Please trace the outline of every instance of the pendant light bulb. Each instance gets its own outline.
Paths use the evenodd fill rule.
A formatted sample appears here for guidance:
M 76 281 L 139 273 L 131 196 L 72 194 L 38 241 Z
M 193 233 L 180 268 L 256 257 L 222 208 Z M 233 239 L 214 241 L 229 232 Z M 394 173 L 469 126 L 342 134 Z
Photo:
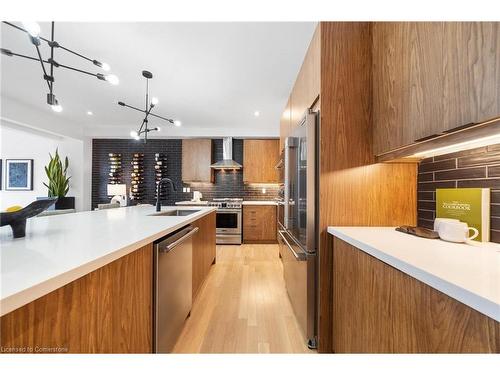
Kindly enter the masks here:
M 179 127 L 182 125 L 181 121 L 179 120 L 174 120 L 174 126 Z
M 57 113 L 58 113 L 62 112 L 63 108 L 62 107 L 60 104 L 53 104 L 55 105 L 51 105 L 52 110 Z
M 38 23 L 33 21 L 23 21 L 22 23 L 23 27 L 28 33 L 28 34 L 34 38 L 38 38 L 38 37 L 40 34 L 40 27 Z
M 137 131 L 132 131 L 131 130 L 130 135 L 132 138 L 137 138 L 138 136 L 138 135 Z
M 105 63 L 106 62 L 101 62 L 97 60 L 92 60 L 93 64 L 99 67 L 105 71 L 109 71 L 110 69 L 110 68 L 109 64 Z
M 109 83 L 113 85 L 117 85 L 119 84 L 119 80 L 117 76 L 112 74 L 108 75 L 105 75 L 105 80 L 109 82 Z
M 158 98 L 157 97 L 153 97 L 151 101 L 151 102 L 153 105 L 157 105 L 159 102 Z
M 154 129 L 159 132 L 160 130 L 161 132 L 161 128 L 158 126 Z

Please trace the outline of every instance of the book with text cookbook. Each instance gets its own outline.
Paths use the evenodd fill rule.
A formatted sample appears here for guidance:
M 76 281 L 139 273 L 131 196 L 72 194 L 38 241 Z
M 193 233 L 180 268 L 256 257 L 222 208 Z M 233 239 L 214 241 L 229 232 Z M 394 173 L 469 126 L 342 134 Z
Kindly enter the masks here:
M 436 189 L 436 218 L 450 218 L 457 219 L 468 224 L 469 227 L 473 227 L 480 231 L 476 241 L 488 242 L 490 233 L 490 188 L 453 188 L 451 189 Z

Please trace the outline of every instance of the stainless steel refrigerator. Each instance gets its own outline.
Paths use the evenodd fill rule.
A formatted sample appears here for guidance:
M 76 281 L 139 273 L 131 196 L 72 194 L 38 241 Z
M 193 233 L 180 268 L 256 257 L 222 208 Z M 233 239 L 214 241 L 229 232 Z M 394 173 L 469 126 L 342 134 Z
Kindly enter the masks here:
M 318 211 L 317 204 L 318 196 L 317 192 L 318 126 L 318 115 L 313 112 L 308 112 L 290 136 L 285 140 L 284 165 L 284 215 L 280 216 L 280 222 L 278 234 L 284 271 L 284 277 L 288 294 L 296 316 L 310 348 L 316 348 L 317 340 L 317 298 L 316 294 L 317 288 L 317 215 Z

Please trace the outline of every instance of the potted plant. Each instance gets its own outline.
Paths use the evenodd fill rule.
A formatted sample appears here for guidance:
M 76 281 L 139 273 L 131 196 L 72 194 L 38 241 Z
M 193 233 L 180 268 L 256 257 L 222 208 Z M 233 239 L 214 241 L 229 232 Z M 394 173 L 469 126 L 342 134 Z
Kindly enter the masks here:
M 45 167 L 45 171 L 48 178 L 48 185 L 44 181 L 44 185 L 48 188 L 48 197 L 57 197 L 58 199 L 55 204 L 55 209 L 75 209 L 75 197 L 65 197 L 69 190 L 69 181 L 71 177 L 67 176 L 67 172 L 69 164 L 68 157 L 65 157 L 64 164 L 58 154 L 58 150 L 57 148 L 54 157 L 49 152 L 50 160 L 49 164 Z

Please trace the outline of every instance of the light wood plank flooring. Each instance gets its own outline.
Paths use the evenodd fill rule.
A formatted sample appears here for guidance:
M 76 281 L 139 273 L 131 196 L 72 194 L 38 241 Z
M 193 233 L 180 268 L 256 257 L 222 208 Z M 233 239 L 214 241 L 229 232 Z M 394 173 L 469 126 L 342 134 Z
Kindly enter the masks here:
M 217 262 L 210 271 L 193 304 L 192 310 L 174 350 L 177 353 L 313 353 L 307 347 L 295 317 L 285 288 L 282 265 L 278 255 L 278 245 L 245 245 L 239 246 L 226 245 L 217 247 Z

